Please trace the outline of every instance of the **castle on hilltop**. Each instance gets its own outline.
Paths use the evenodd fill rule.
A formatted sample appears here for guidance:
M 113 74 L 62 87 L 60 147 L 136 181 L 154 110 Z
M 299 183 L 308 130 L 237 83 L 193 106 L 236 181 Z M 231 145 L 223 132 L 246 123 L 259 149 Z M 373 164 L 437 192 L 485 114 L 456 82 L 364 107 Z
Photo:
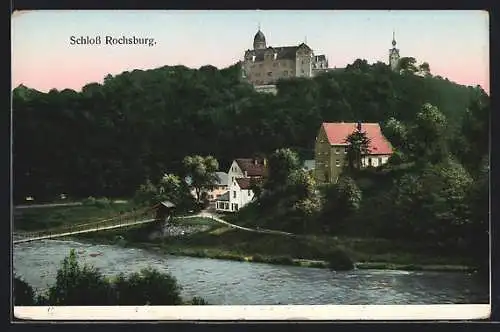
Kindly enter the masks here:
M 253 48 L 245 51 L 242 63 L 242 77 L 257 89 L 264 91 L 269 87 L 274 91 L 274 85 L 279 79 L 283 79 L 295 77 L 313 77 L 319 74 L 330 70 L 326 55 L 315 55 L 313 50 L 304 42 L 296 46 L 281 46 L 277 47 L 267 46 L 265 35 L 259 28 L 254 37 Z M 400 58 L 399 51 L 396 47 L 395 33 L 393 32 L 392 49 L 389 50 L 389 64 L 392 70 L 397 70 Z
M 315 55 L 312 49 L 305 43 L 301 43 L 296 46 L 283 46 L 277 47 L 267 46 L 266 39 L 260 28 L 254 37 L 253 49 L 245 51 L 242 69 L 243 73 L 243 77 L 255 86 L 270 85 L 274 84 L 280 79 L 294 77 L 312 77 L 320 73 L 328 70 L 328 61 L 325 55 Z

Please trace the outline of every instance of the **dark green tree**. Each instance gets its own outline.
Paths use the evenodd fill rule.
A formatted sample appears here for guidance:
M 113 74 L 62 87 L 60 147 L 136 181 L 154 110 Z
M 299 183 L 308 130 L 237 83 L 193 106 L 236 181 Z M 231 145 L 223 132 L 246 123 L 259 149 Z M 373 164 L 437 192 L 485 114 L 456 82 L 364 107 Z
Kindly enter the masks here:
M 32 287 L 21 278 L 15 276 L 13 281 L 13 298 L 15 306 L 30 306 L 35 305 L 35 293 Z
M 176 279 L 169 274 L 163 273 L 153 269 L 148 268 L 142 270 L 138 273 L 134 273 L 127 276 L 120 274 L 113 282 L 113 286 L 117 297 L 116 302 L 120 305 L 177 305 L 182 303 L 180 292 L 181 288 L 178 284 Z
M 48 302 L 52 305 L 64 305 L 68 306 L 75 305 L 111 305 L 115 304 L 113 291 L 109 282 L 96 268 L 86 265 L 82 266 L 78 263 L 76 253 L 73 248 L 68 256 L 63 260 L 61 268 L 57 272 L 56 283 L 48 289 Z
M 367 136 L 366 133 L 359 129 L 357 129 L 345 139 L 345 143 L 348 144 L 347 149 L 347 164 L 349 170 L 360 169 L 362 168 L 362 157 L 370 153 L 370 140 Z

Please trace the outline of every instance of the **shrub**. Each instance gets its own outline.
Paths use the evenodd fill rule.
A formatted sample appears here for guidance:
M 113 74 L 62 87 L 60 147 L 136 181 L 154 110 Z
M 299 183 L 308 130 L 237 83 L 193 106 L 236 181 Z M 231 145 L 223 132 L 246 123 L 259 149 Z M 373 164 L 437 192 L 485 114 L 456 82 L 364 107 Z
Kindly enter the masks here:
M 110 207 L 109 206 L 111 205 L 112 201 L 109 199 L 105 197 L 101 198 L 100 198 L 95 201 L 94 205 L 100 208 Z
M 343 251 L 339 249 L 332 251 L 327 255 L 327 257 L 328 267 L 333 270 L 340 271 L 350 270 L 354 269 L 354 264 L 350 257 Z
M 82 202 L 83 205 L 87 206 L 91 206 L 95 205 L 96 201 L 97 200 L 93 197 L 92 196 L 85 198 Z
M 255 262 L 265 262 L 267 261 L 266 258 L 261 255 L 257 254 L 252 256 L 252 261 Z
M 113 283 L 113 287 L 116 295 L 116 302 L 121 305 L 174 305 L 181 304 L 182 300 L 180 294 L 181 288 L 178 284 L 176 278 L 167 273 L 162 273 L 150 268 L 141 270 L 139 273 L 133 273 L 127 277 L 122 274 L 117 277 Z
M 61 268 L 57 272 L 56 284 L 49 288 L 48 295 L 48 300 L 51 305 L 109 305 L 114 304 L 112 290 L 110 283 L 98 270 L 90 266 L 85 265 L 82 267 L 78 264 L 76 254 L 74 249 L 72 249 L 69 256 L 63 260 Z
M 13 289 L 14 305 L 17 306 L 30 306 L 35 304 L 35 296 L 33 288 L 20 277 L 14 277 Z
M 293 265 L 294 263 L 293 259 L 291 257 L 287 256 L 276 256 L 278 257 L 273 257 L 269 259 L 269 263 L 273 264 L 284 265 Z

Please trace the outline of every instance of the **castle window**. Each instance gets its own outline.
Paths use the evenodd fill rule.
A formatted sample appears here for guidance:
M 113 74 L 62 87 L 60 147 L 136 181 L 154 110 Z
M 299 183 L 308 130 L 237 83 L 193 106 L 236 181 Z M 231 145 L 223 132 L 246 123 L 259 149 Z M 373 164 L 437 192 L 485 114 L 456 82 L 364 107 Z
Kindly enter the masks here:
M 267 74 L 268 76 L 272 76 L 272 72 L 268 72 Z

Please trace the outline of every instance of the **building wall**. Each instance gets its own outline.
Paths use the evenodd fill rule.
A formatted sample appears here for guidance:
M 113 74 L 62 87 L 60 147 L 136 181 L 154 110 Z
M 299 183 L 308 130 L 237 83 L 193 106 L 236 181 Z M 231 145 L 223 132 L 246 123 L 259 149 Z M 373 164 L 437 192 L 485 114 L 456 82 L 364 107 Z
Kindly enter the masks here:
M 207 191 L 208 199 L 211 200 L 215 200 L 217 197 L 218 196 L 223 194 L 228 191 L 228 186 L 217 186 L 211 190 Z
M 236 184 L 236 185 L 230 187 L 230 210 L 234 212 L 237 211 L 246 205 L 253 199 L 254 195 L 252 190 L 242 189 Z
M 223 211 L 228 212 L 232 211 L 230 209 L 231 205 L 226 201 L 217 201 L 215 207 L 217 211 Z
M 378 167 L 388 162 L 390 155 L 371 155 L 363 157 L 362 162 L 362 166 L 366 167 L 370 166 L 370 162 L 372 167 Z
M 296 76 L 299 77 L 312 77 L 312 71 L 313 55 L 312 51 L 302 47 L 297 50 L 296 71 Z
M 335 183 L 342 172 L 347 162 L 347 145 L 330 145 L 323 127 L 322 126 L 316 139 L 315 148 L 315 160 L 314 179 L 318 184 L 331 183 Z M 362 166 L 367 167 L 371 165 L 373 167 L 378 167 L 388 162 L 390 155 L 369 155 L 362 158 Z
M 241 177 L 245 177 L 245 175 L 239 166 L 236 161 L 233 161 L 228 171 L 228 187 L 230 187 L 234 185 L 235 181 L 236 178 Z
M 266 85 L 275 83 L 278 79 L 293 77 L 295 76 L 295 60 L 283 59 L 275 60 L 273 52 L 268 52 L 263 61 L 252 61 L 251 56 L 249 59 L 245 59 L 244 64 L 244 68 L 247 80 L 254 85 Z
M 314 172 L 315 176 L 315 179 L 318 184 L 325 183 L 329 182 L 330 174 L 330 146 L 325 132 L 322 126 L 316 138 L 315 149 L 315 168 Z
M 346 155 L 347 157 L 346 149 L 347 145 L 331 145 L 330 148 L 330 174 L 331 172 L 330 182 L 336 183 L 342 171 L 347 162 Z

